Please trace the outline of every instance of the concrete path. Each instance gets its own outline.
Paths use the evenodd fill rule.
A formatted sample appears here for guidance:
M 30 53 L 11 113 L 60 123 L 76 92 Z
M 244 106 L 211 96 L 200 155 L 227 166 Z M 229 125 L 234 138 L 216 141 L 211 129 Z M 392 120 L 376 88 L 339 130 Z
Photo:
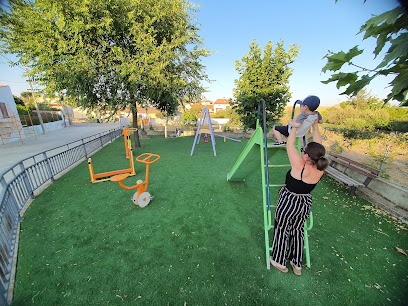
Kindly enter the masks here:
M 118 122 L 116 123 L 75 123 L 68 127 L 62 129 L 50 131 L 39 135 L 35 138 L 34 136 L 23 139 L 23 143 L 20 141 L 11 142 L 0 146 L 0 175 L 11 166 L 18 162 L 35 154 L 48 150 L 103 132 L 120 127 Z

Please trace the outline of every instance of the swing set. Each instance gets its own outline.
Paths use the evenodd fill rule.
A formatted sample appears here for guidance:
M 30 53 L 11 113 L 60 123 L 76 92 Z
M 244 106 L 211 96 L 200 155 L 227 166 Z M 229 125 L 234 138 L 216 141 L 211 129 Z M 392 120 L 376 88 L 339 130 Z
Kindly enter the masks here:
M 270 184 L 269 169 L 281 167 L 286 167 L 290 168 L 290 164 L 271 164 L 273 156 L 280 150 L 286 148 L 286 146 L 276 146 L 267 143 L 266 115 L 265 102 L 262 98 L 258 105 L 258 112 L 255 131 L 248 143 L 238 158 L 231 170 L 227 175 L 227 181 L 244 181 L 246 177 L 258 169 L 261 168 L 262 186 L 263 214 L 264 218 L 265 244 L 266 263 L 268 271 L 270 268 L 270 252 L 272 249 L 272 245 L 270 245 L 269 232 L 273 227 L 271 207 L 276 207 L 276 205 L 271 205 L 270 188 L 281 188 L 284 184 Z M 308 231 L 312 229 L 313 225 L 313 215 L 310 211 L 309 222 L 305 222 L 304 229 L 304 245 L 307 267 L 310 267 L 310 258 L 308 236 Z M 304 135 L 297 135 L 295 146 L 301 155 L 300 147 L 301 148 L 299 137 L 303 137 L 304 145 L 306 140 Z M 263 112 L 263 129 L 260 124 L 260 117 L 261 105 Z M 292 118 L 293 118 L 296 105 L 298 101 L 293 105 Z
M 202 111 L 198 127 L 196 133 L 192 148 L 190 155 L 192 156 L 194 152 L 195 146 L 197 143 L 198 145 L 201 135 L 201 134 L 205 134 L 202 139 L 202 142 L 209 142 L 210 139 L 209 139 L 208 135 L 210 135 L 213 149 L 214 156 L 216 156 L 215 141 L 214 136 L 220 137 L 224 137 L 224 142 L 226 142 L 226 139 L 233 140 L 231 141 L 241 142 L 240 140 L 221 135 L 217 134 L 215 134 L 212 127 L 211 118 L 207 107 L 204 107 Z M 203 128 L 205 119 L 207 119 L 208 124 L 208 128 Z

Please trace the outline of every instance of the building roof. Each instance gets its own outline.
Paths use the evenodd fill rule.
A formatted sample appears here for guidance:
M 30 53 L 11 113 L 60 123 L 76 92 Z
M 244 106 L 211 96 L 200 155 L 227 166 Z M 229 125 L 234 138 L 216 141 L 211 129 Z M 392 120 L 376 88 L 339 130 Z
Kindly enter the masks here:
M 195 104 L 190 106 L 192 107 L 190 108 L 195 109 L 204 109 L 202 108 L 207 107 L 209 111 L 213 111 L 214 108 L 213 105 L 206 105 L 208 106 L 199 104 Z
M 147 113 L 150 114 L 157 113 L 161 112 L 157 109 L 155 108 L 148 108 L 148 109 Z M 138 107 L 137 110 L 138 114 L 145 114 L 147 109 L 143 108 Z M 127 107 L 126 109 L 121 111 L 121 112 L 130 113 L 130 108 Z
M 216 104 L 228 104 L 229 106 L 229 99 L 218 99 L 213 103 Z
M 160 111 L 158 109 L 154 108 L 148 108 L 147 113 L 159 113 Z M 138 113 L 143 114 L 141 113 L 145 114 L 146 113 L 146 109 L 144 108 L 138 108 L 137 111 L 138 109 Z

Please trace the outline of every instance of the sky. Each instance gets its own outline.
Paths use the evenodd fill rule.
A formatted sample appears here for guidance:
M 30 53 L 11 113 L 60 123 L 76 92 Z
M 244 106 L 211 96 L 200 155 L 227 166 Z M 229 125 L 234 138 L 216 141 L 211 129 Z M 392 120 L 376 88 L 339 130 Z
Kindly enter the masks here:
M 328 79 L 331 74 L 321 72 L 327 61 L 324 57 L 329 50 L 334 52 L 347 51 L 356 45 L 366 50 L 355 62 L 367 68 L 373 68 L 381 61 L 382 57 L 375 59 L 373 53 L 377 40 L 370 38 L 363 41 L 363 34 L 356 35 L 367 19 L 399 6 L 397 0 L 362 0 L 339 0 L 336 4 L 334 0 L 254 0 L 250 1 L 238 0 L 196 0 L 192 2 L 200 4 L 199 12 L 195 13 L 195 17 L 200 25 L 199 35 L 204 39 L 204 47 L 215 52 L 202 60 L 211 83 L 203 83 L 207 90 L 204 94 L 206 100 L 228 99 L 233 97 L 234 82 L 239 76 L 235 69 L 235 62 L 241 59 L 248 51 L 251 43 L 255 38 L 262 51 L 269 40 L 275 45 L 281 38 L 287 51 L 290 44 L 296 44 L 300 47 L 298 55 L 292 65 L 293 73 L 289 80 L 290 90 L 292 94 L 291 102 L 304 99 L 307 95 L 316 95 L 320 97 L 322 106 L 336 105 L 348 97 L 339 94 L 346 88 L 337 89 L 335 83 L 324 84 L 320 82 Z M 9 85 L 14 96 L 19 96 L 22 91 L 29 91 L 29 84 L 22 75 L 25 71 L 19 66 L 10 67 L 5 57 L 15 62 L 15 57 L 7 54 L 0 56 L 0 85 Z M 373 80 L 368 89 L 371 94 L 381 99 L 386 97 L 390 89 L 388 84 L 392 79 L 384 77 Z
M 378 15 L 398 6 L 398 1 L 394 0 L 361 0 L 340 0 L 336 3 L 332 0 L 257 0 L 247 1 L 225 0 L 201 0 L 200 12 L 196 14 L 201 29 L 200 34 L 207 49 L 217 51 L 209 57 L 203 60 L 209 78 L 214 81 L 210 84 L 205 84 L 209 91 L 203 95 L 211 101 L 221 98 L 233 98 L 234 80 L 240 78 L 235 69 L 235 62 L 242 59 L 243 55 L 248 53 L 250 45 L 255 38 L 262 51 L 269 40 L 275 45 L 281 38 L 285 44 L 285 49 L 289 50 L 289 44 L 296 44 L 300 47 L 298 56 L 292 65 L 293 73 L 290 79 L 290 89 L 293 102 L 312 94 L 320 97 L 322 105 L 333 105 L 345 100 L 346 96 L 339 94 L 345 91 L 345 87 L 337 89 L 335 83 L 323 84 L 321 80 L 327 80 L 331 74 L 321 72 L 327 61 L 324 57 L 329 50 L 334 52 L 347 51 L 356 45 L 366 50 L 357 62 L 365 67 L 374 68 L 374 63 L 379 63 L 382 57 L 375 59 L 373 54 L 376 44 L 376 40 L 372 38 L 363 41 L 363 34 L 356 35 L 364 23 L 374 15 Z M 389 92 L 388 84 L 392 79 L 383 77 L 373 81 L 369 89 L 371 94 L 381 99 L 385 98 Z

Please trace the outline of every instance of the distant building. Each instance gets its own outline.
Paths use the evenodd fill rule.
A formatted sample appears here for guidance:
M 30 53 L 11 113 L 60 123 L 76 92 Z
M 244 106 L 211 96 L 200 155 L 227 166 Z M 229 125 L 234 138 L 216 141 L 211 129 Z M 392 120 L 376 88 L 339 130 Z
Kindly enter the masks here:
M 213 105 L 213 102 L 209 100 L 204 100 L 206 101 L 202 101 L 201 104 L 206 106 L 211 105 Z
M 201 109 L 201 110 L 205 107 L 207 107 L 209 111 L 209 113 L 214 113 L 214 106 L 212 105 L 195 104 L 194 104 L 192 104 L 191 107 L 191 109 Z
M 214 102 L 213 107 L 214 105 L 214 112 L 220 111 L 221 110 L 225 110 L 230 107 L 230 104 L 228 99 L 218 99 Z
M 11 91 L 10 87 L 5 85 L 0 85 L 0 117 L 7 117 L 15 115 L 19 116 L 18 115 L 17 108 Z
M 22 132 L 22 127 L 15 102 L 10 88 L 10 86 L 0 85 L 0 144 L 2 144 L 20 139 L 25 136 Z

